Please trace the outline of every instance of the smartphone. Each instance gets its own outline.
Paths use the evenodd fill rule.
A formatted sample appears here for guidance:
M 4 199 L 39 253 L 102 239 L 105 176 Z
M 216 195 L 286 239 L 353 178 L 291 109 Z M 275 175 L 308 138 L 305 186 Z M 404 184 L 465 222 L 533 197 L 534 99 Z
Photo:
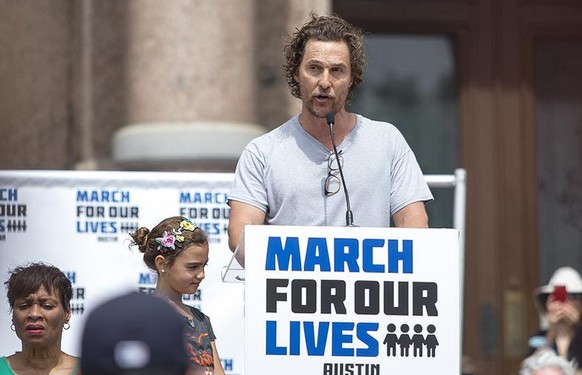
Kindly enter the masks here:
M 564 302 L 567 300 L 567 294 L 566 287 L 563 285 L 556 285 L 552 294 L 552 296 L 553 300 L 557 301 Z

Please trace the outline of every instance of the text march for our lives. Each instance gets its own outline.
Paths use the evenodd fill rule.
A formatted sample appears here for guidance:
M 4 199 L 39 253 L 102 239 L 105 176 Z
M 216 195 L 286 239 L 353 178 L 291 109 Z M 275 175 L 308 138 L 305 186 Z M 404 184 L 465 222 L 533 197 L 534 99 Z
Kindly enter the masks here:
M 247 226 L 245 232 L 245 371 L 249 373 L 276 373 L 280 375 L 302 373 L 332 375 L 368 375 L 400 373 L 425 373 L 449 375 L 460 372 L 460 281 L 458 231 L 449 229 L 358 228 L 324 227 Z
M 60 268 L 71 281 L 73 288 L 70 329 L 63 333 L 62 350 L 73 355 L 80 355 L 80 341 L 85 319 L 102 301 L 125 291 L 135 291 L 148 294 L 154 293 L 158 276 L 145 265 L 142 254 L 136 246 L 131 246 L 130 233 L 143 226 L 150 229 L 164 217 L 185 216 L 206 232 L 209 239 L 209 261 L 205 269 L 205 280 L 195 293 L 183 296 L 183 302 L 202 311 L 211 317 L 223 366 L 228 375 L 244 375 L 243 353 L 240 348 L 244 332 L 240 328 L 243 324 L 244 284 L 223 283 L 220 277 L 222 268 L 230 259 L 232 254 L 228 247 L 227 231 L 229 210 L 226 200 L 234 176 L 230 173 L 125 172 L 117 171 L 23 171 L 0 171 L 0 260 L 3 281 L 7 279 L 9 270 L 16 266 L 40 261 L 52 264 Z M 13 353 L 20 345 L 20 340 L 10 329 L 10 314 L 0 314 L 0 353 Z M 6 312 L 10 310 L 6 299 L 0 302 L 0 308 Z M 225 301 L 229 302 L 229 308 L 225 308 Z

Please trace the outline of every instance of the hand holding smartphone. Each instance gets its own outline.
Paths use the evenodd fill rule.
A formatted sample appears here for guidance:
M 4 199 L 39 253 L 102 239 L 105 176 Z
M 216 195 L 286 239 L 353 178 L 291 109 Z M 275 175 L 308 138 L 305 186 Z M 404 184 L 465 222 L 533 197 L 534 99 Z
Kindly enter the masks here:
M 564 302 L 567 300 L 567 294 L 566 287 L 563 285 L 556 285 L 552 294 L 552 296 L 553 300 L 557 301 Z

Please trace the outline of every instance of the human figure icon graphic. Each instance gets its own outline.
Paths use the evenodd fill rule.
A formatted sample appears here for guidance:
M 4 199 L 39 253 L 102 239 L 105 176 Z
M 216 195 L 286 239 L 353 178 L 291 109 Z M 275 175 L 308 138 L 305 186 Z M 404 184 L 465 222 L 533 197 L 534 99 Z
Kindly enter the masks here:
M 396 348 L 398 341 L 398 336 L 394 333 L 396 330 L 396 325 L 392 323 L 388 324 L 387 329 L 388 333 L 387 333 L 383 342 L 386 346 L 387 356 L 396 356 Z
M 415 334 L 413 335 L 411 340 L 413 344 L 413 356 L 416 357 L 422 357 L 423 355 L 423 347 L 425 343 L 425 341 L 424 337 L 421 333 L 422 331 L 422 327 L 420 324 L 416 324 L 413 328 Z
M 409 356 L 409 352 L 410 346 L 412 342 L 411 338 L 408 332 L 410 328 L 407 324 L 403 324 L 399 327 L 402 333 L 399 337 L 398 339 L 398 343 L 400 346 L 400 355 L 403 357 L 407 357 Z
M 386 353 L 387 357 L 397 357 L 397 347 L 400 347 L 400 357 L 406 357 L 410 356 L 410 348 L 412 345 L 413 357 L 422 357 L 426 355 L 428 357 L 436 357 L 436 347 L 440 344 L 435 334 L 436 328 L 432 323 L 425 328 L 428 333 L 425 338 L 423 334 L 423 327 L 420 323 L 413 326 L 414 333 L 412 336 L 408 333 L 411 327 L 407 324 L 401 324 L 400 329 L 400 334 L 396 334 L 396 324 L 390 323 L 386 326 L 387 332 L 382 343 L 386 346 Z
M 430 357 L 435 357 L 436 353 L 436 348 L 439 344 L 439 342 L 435 334 L 436 328 L 434 325 L 431 324 L 426 327 L 429 334 L 428 334 L 425 340 L 425 342 L 427 349 L 427 356 Z

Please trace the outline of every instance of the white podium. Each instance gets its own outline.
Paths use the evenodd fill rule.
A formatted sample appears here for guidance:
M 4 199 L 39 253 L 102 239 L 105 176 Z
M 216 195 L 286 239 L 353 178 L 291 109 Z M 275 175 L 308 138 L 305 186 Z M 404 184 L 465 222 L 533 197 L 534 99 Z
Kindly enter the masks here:
M 279 375 L 312 374 L 358 374 L 365 375 L 426 373 L 448 375 L 460 373 L 460 300 L 459 231 L 454 229 L 413 229 L 389 228 L 266 226 L 247 226 L 245 230 L 245 270 L 233 260 L 223 274 L 223 280 L 245 281 L 245 374 L 275 373 Z

